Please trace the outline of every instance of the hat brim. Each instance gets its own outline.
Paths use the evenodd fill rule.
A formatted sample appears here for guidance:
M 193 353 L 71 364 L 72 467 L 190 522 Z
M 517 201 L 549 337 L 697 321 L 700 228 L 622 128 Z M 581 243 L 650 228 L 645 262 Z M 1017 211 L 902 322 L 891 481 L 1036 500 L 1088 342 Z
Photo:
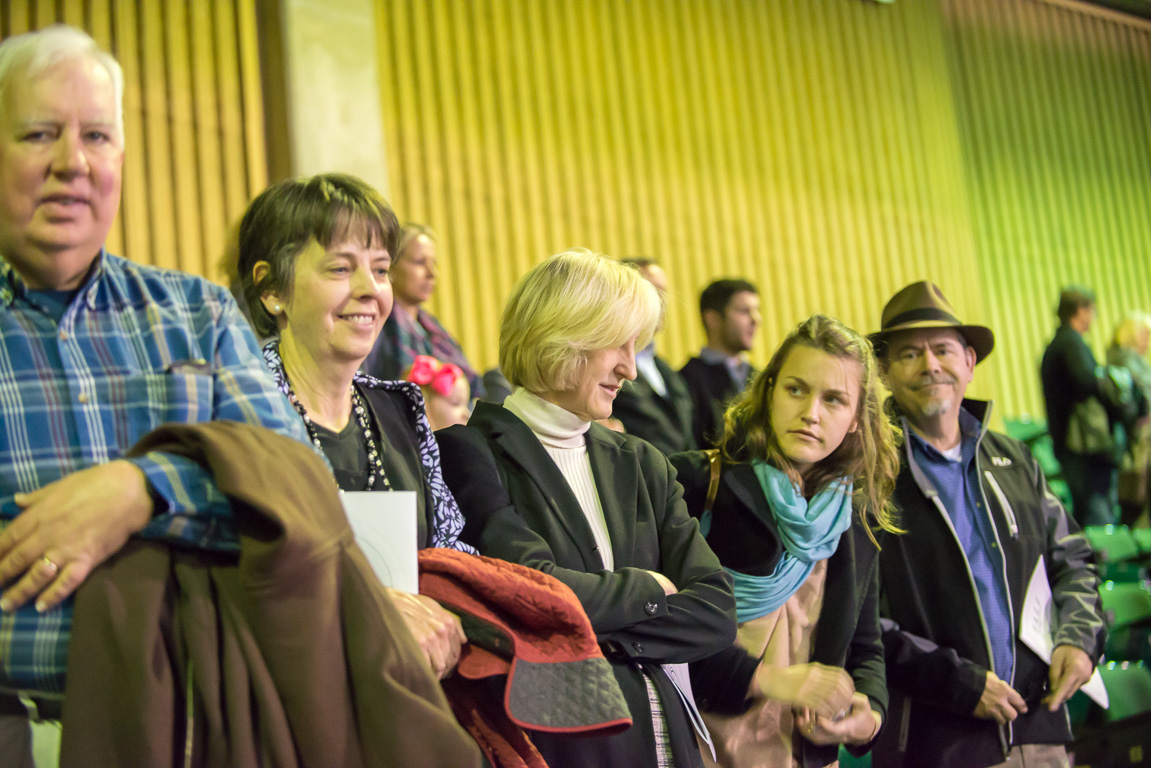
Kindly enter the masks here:
M 994 335 L 990 328 L 977 325 L 962 325 L 936 320 L 925 320 L 905 323 L 868 335 L 878 358 L 882 357 L 886 352 L 887 341 L 891 335 L 905 331 L 922 329 L 941 328 L 953 329 L 961 333 L 976 355 L 976 364 L 983 361 L 994 349 Z

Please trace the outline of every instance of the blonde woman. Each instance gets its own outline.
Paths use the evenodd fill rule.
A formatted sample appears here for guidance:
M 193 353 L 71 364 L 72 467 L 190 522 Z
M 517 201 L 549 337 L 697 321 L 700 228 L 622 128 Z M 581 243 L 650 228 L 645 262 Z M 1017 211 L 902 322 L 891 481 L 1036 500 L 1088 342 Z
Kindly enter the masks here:
M 737 643 L 758 662 L 750 686 L 730 685 L 729 702 L 715 701 L 705 715 L 721 766 L 824 766 L 835 762 L 839 743 L 861 751 L 877 736 L 888 704 L 879 624 L 876 530 L 896 531 L 890 504 L 898 468 L 898 434 L 881 407 L 881 385 L 876 361 L 868 340 L 836 320 L 815 314 L 792 331 L 750 387 L 728 407 L 718 457 L 718 484 L 713 483 L 712 457 L 701 451 L 673 455 L 691 513 L 700 516 L 708 541 L 734 580 L 739 627 Z M 748 709 L 742 692 L 749 689 L 754 700 Z
M 1107 364 L 1125 368 L 1129 371 L 1136 389 L 1136 398 L 1143 403 L 1138 409 L 1139 418 L 1128 425 L 1127 452 L 1119 477 L 1119 500 L 1122 523 L 1134 525 L 1147 509 L 1151 496 L 1151 428 L 1146 415 L 1151 399 L 1151 363 L 1148 359 L 1148 350 L 1151 345 L 1151 315 L 1138 311 L 1126 314 L 1117 327 L 1112 341 L 1107 351 Z
M 609 417 L 621 383 L 636 377 L 635 350 L 646 346 L 659 322 L 663 306 L 655 288 L 634 269 L 588 251 L 555 255 L 532 269 L 515 288 L 502 317 L 499 366 L 515 388 L 502 406 L 480 401 L 467 425 L 439 432 L 444 476 L 460 503 L 466 520 L 462 538 L 485 554 L 540 569 L 568 585 L 580 601 L 612 665 L 634 723 L 628 730 L 607 737 L 569 738 L 557 733 L 531 732 L 532 740 L 551 768 L 626 766 L 693 766 L 701 764 L 689 712 L 691 692 L 681 664 L 716 654 L 734 641 L 734 601 L 725 575 L 688 513 L 669 461 L 646 441 L 610 430 L 594 422 Z

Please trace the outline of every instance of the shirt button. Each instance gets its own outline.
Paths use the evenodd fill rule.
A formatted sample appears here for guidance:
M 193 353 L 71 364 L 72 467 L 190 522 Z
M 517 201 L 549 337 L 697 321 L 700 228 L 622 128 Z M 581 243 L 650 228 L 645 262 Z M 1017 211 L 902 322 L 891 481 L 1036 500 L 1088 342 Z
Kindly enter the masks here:
M 88 403 L 89 399 L 86 393 L 80 393 L 78 396 L 78 401 L 82 404 Z
M 655 614 L 658 610 L 658 605 L 653 602 L 647 602 L 644 607 L 645 613 L 650 616 Z

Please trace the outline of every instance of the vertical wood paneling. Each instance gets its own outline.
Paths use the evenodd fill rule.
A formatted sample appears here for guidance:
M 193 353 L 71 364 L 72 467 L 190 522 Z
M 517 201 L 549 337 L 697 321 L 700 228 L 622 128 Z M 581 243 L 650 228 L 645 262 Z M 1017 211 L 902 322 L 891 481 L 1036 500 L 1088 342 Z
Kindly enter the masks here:
M 753 356 L 761 363 L 788 328 L 813 311 L 829 312 L 864 330 L 874 330 L 885 298 L 912 279 L 939 281 L 963 316 L 995 326 L 1001 350 L 982 367 L 973 395 L 995 394 L 1006 414 L 1036 409 L 1034 364 L 1043 347 L 1056 285 L 1085 270 L 1108 306 L 1102 326 L 1133 305 L 1150 306 L 1147 248 L 1148 44 L 1143 31 L 1031 0 L 933 0 L 881 6 L 836 0 L 770 4 L 751 0 L 529 2 L 525 0 L 384 0 L 379 7 L 381 77 L 394 204 L 403 216 L 437 228 L 448 272 L 434 305 L 480 367 L 496 364 L 499 313 L 512 283 L 532 264 L 561 249 L 578 244 L 619 256 L 646 254 L 663 260 L 674 290 L 660 348 L 676 363 L 694 352 L 702 341 L 696 306 L 698 291 L 714 277 L 743 275 L 763 289 L 765 330 Z
M 217 0 L 0 0 L 0 36 L 8 36 L 62 21 L 84 29 L 119 60 L 125 75 L 124 109 L 126 152 L 120 213 L 107 241 L 107 248 L 139 262 L 171 267 L 217 279 L 215 266 L 224 252 L 228 225 L 240 216 L 251 197 L 266 185 L 267 176 L 255 17 L 250 3 Z
M 1098 15 L 1068 3 L 1056 5 L 1034 0 L 948 0 L 944 3 L 946 32 L 978 260 L 978 274 L 990 323 L 997 331 L 995 391 L 1007 414 L 1044 413 L 1037 371 L 1039 358 L 1057 323 L 1053 315 L 1060 286 L 1073 281 L 1094 287 L 1099 299 L 1099 315 L 1089 338 L 1100 360 L 1117 321 L 1126 310 L 1151 307 L 1151 222 L 1147 179 L 1151 178 L 1151 125 L 1148 120 L 1151 25 Z

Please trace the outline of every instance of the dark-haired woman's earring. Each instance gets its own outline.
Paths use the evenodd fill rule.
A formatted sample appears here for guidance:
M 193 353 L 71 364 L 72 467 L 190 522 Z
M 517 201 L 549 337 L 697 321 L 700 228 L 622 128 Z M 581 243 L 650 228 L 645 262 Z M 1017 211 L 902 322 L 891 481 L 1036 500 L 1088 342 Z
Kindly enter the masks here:
M 274 304 L 272 308 L 272 314 L 277 315 L 282 312 L 282 306 L 279 304 Z

